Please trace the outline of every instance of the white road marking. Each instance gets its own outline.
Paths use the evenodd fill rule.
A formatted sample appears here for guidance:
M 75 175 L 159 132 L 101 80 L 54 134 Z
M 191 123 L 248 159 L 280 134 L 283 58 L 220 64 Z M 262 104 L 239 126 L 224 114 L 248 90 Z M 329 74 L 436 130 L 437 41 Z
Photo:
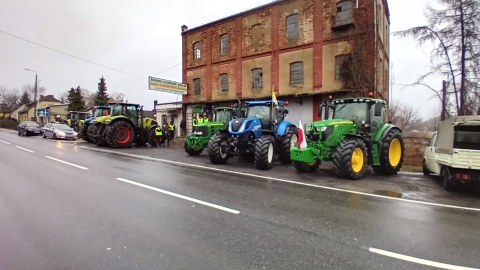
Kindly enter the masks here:
M 419 264 L 430 266 L 443 269 L 460 270 L 480 270 L 480 268 L 475 268 L 465 267 L 448 264 L 422 259 L 417 258 L 400 254 L 374 248 L 369 248 L 370 252 L 390 257 Z
M 10 145 L 10 143 L 2 140 L 0 140 L 1 143 L 2 141 L 2 143 Z
M 75 167 L 80 169 L 87 170 L 88 170 L 88 168 L 81 166 L 71 163 L 58 159 L 48 156 L 44 156 L 47 158 L 61 163 Z
M 28 152 L 33 153 L 35 152 L 33 151 L 19 146 L 15 146 L 15 147 Z
M 174 161 L 143 156 L 124 153 L 101 149 L 99 149 L 82 146 L 82 148 L 87 149 L 94 151 L 113 154 L 133 158 L 137 158 L 145 160 L 156 161 L 170 164 L 179 165 L 185 167 L 201 168 L 202 169 L 221 172 L 239 175 L 252 177 L 286 183 L 317 188 L 336 191 L 347 193 L 357 194 L 366 196 L 379 198 L 387 200 L 393 200 L 406 202 L 418 204 L 434 206 L 441 207 L 464 210 L 480 212 L 480 208 L 463 207 L 459 206 L 419 201 L 401 198 L 390 197 L 381 195 L 363 192 L 349 190 L 331 187 L 305 183 L 288 180 L 265 176 L 256 175 L 247 173 L 239 172 L 216 168 Z
M 148 189 L 162 193 L 168 195 L 182 199 L 200 204 L 214 208 L 231 213 L 236 214 L 240 214 L 240 211 L 239 211 L 221 206 L 207 202 L 196 199 L 182 195 L 171 192 L 157 188 L 143 184 L 125 179 L 121 178 L 116 178 L 117 180 L 134 185 Z

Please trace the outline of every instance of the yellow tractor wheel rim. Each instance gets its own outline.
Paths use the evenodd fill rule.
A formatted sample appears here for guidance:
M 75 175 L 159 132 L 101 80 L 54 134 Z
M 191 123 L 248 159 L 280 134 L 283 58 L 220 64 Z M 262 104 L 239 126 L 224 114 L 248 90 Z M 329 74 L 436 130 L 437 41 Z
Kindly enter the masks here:
M 401 145 L 400 141 L 396 138 L 394 138 L 391 142 L 389 148 L 389 161 L 391 166 L 396 167 L 400 162 L 401 157 L 402 153 Z
M 362 149 L 356 147 L 352 154 L 351 164 L 352 166 L 353 171 L 357 173 L 361 171 L 363 167 L 364 163 L 364 155 Z

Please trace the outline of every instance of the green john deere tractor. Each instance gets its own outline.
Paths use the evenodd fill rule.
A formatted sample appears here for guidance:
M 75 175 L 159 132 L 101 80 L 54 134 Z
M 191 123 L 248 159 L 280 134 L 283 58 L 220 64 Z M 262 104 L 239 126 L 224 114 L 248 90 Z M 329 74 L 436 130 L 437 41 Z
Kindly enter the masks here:
M 66 118 L 65 123 L 69 126 L 74 129 L 74 131 L 78 132 L 84 123 L 85 119 L 87 118 L 89 113 L 87 112 L 69 111 L 67 115 L 67 120 Z
M 143 107 L 137 104 L 121 103 L 110 103 L 110 115 L 98 117 L 94 120 L 92 122 L 89 127 L 89 137 L 93 139 L 93 141 L 99 145 L 106 145 L 113 148 L 126 148 L 131 147 L 134 142 L 138 146 L 144 145 L 148 142 L 153 140 L 155 136 L 155 129 L 158 125 L 155 119 L 143 117 Z
M 206 148 L 211 137 L 215 134 L 219 132 L 228 128 L 228 123 L 233 119 L 237 117 L 238 112 L 242 113 L 242 110 L 238 110 L 238 107 L 232 107 L 218 107 L 213 110 L 214 114 L 213 118 L 213 122 L 209 122 L 195 125 L 194 124 L 192 134 L 187 136 L 184 146 L 185 151 L 190 155 L 195 156 L 200 155 L 202 151 Z M 238 115 L 239 117 L 243 117 L 242 115 Z
M 356 180 L 364 177 L 366 166 L 370 165 L 376 174 L 387 175 L 395 175 L 402 168 L 404 157 L 404 143 L 401 130 L 396 126 L 386 122 L 386 104 L 384 100 L 369 98 L 346 98 L 334 100 L 329 104 L 323 104 L 319 110 L 326 120 L 314 122 L 307 126 L 305 131 L 306 137 L 306 147 L 297 144 L 291 148 L 291 159 L 296 170 L 302 172 L 312 172 L 317 170 L 322 160 L 333 161 L 337 173 L 340 177 Z

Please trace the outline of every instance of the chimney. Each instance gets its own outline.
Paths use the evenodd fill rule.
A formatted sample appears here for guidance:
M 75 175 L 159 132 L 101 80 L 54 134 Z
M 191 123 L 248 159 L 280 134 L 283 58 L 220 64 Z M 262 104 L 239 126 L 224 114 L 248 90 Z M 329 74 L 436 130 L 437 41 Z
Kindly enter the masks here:
M 184 32 L 188 30 L 188 26 L 184 25 L 181 26 L 181 31 Z

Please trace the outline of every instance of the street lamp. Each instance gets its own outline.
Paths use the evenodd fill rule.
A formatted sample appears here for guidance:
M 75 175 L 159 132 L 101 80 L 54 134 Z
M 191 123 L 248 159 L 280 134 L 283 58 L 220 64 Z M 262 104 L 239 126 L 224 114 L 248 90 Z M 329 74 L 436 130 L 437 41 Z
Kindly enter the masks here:
M 37 110 L 38 100 L 37 101 L 38 87 L 38 76 L 36 71 L 30 69 L 24 68 L 25 70 L 35 72 L 36 76 L 35 77 L 35 86 L 34 103 L 35 101 L 34 113 L 36 117 L 36 121 L 37 123 L 39 122 Z

